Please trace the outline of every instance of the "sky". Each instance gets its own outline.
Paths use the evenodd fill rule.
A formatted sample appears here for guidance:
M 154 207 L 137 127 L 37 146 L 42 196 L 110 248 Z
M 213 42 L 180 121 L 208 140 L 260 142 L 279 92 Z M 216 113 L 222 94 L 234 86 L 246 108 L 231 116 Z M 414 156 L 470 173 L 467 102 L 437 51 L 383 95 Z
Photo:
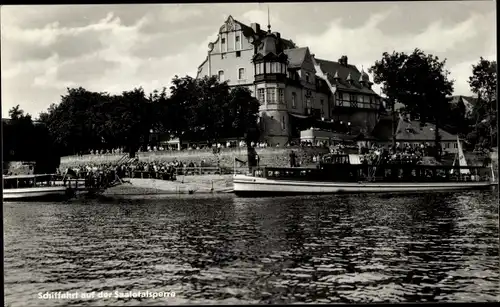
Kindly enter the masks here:
M 417 47 L 442 59 L 447 58 L 446 66 L 455 82 L 455 95 L 471 95 L 467 81 L 473 65 L 479 61 L 480 56 L 496 61 L 496 25 L 494 1 L 448 1 L 438 2 L 422 1 L 420 2 L 273 3 L 215 4 L 161 4 L 5 6 L 1 6 L 1 57 L 2 117 L 7 117 L 9 109 L 19 104 L 22 109 L 36 117 L 53 103 L 58 103 L 68 87 L 82 87 L 92 91 L 116 93 L 142 86 L 147 93 L 169 86 L 174 75 L 196 77 L 197 67 L 205 60 L 209 42 L 215 41 L 218 30 L 229 15 L 244 23 L 259 22 L 264 29 L 267 24 L 267 10 L 269 5 L 272 30 L 281 33 L 282 37 L 293 40 L 300 47 L 308 47 L 317 58 L 336 61 L 343 55 L 347 55 L 350 63 L 365 70 L 381 57 L 383 52 L 401 51 L 410 52 Z

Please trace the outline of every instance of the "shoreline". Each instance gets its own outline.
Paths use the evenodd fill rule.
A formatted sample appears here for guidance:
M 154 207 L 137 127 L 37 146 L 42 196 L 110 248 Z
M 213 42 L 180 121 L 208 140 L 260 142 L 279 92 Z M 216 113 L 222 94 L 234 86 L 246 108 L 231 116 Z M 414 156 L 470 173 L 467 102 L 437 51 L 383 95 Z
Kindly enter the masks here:
M 232 174 L 230 175 L 192 175 L 178 178 L 176 181 L 171 181 L 156 179 L 125 178 L 126 183 L 120 185 L 107 190 L 101 195 L 106 196 L 117 196 L 162 195 L 195 194 L 229 194 L 233 193 Z
M 198 175 L 179 176 L 176 181 L 171 181 L 155 179 L 126 178 L 127 183 L 108 189 L 101 195 L 106 196 L 127 196 L 166 195 L 183 195 L 202 194 L 206 195 L 213 194 L 233 194 L 233 185 L 232 180 L 233 174 L 218 175 L 208 174 Z M 496 152 L 489 155 L 491 156 L 496 178 L 498 178 L 498 155 Z

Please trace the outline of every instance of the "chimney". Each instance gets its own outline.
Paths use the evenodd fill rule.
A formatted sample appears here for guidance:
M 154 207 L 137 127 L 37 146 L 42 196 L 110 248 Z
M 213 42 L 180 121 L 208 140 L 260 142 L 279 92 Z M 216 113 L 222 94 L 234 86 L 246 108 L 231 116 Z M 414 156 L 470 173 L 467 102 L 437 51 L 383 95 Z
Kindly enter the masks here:
M 342 63 L 344 66 L 348 66 L 348 57 L 346 55 L 342 55 L 344 56 L 341 56 Z
M 261 34 L 259 33 L 260 31 L 260 24 L 256 23 L 251 23 L 251 26 L 252 30 L 257 34 Z

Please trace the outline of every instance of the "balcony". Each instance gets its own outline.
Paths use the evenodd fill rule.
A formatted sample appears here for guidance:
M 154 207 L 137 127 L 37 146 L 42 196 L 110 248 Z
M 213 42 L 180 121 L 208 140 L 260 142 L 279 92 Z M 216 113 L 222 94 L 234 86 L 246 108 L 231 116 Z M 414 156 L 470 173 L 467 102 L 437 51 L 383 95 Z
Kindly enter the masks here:
M 267 74 L 263 74 L 255 75 L 255 82 L 264 82 L 262 81 L 269 82 L 285 82 L 286 80 L 286 75 L 282 74 L 274 73 L 275 74 L 271 73 Z

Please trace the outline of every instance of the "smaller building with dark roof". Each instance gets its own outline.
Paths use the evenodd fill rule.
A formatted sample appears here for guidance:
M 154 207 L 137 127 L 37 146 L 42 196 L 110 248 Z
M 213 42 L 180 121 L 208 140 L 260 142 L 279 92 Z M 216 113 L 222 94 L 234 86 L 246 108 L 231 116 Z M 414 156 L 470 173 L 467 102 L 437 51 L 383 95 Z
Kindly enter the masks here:
M 425 143 L 432 145 L 435 143 L 435 125 L 431 123 L 422 123 L 417 120 L 410 120 L 401 116 L 397 121 L 397 125 L 393 126 L 392 121 L 389 116 L 382 118 L 375 127 L 371 135 L 376 139 L 376 142 L 388 145 L 392 144 L 393 130 L 395 127 L 396 138 L 396 142 L 402 145 L 419 146 Z M 457 135 L 440 128 L 439 131 L 440 141 L 442 149 L 449 153 L 456 153 L 458 150 Z

